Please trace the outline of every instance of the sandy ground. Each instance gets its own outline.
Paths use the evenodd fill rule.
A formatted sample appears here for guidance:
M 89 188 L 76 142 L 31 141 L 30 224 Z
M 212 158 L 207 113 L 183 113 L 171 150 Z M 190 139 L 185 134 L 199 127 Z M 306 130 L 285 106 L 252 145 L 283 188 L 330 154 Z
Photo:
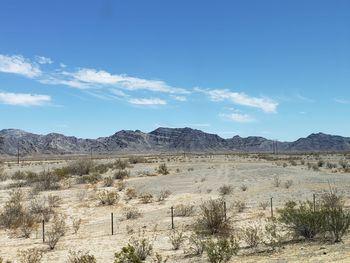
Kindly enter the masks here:
M 34 247 L 45 249 L 42 262 L 67 262 L 68 250 L 83 250 L 94 254 L 98 262 L 113 262 L 114 254 L 127 244 L 131 235 L 136 235 L 139 230 L 144 231 L 146 236 L 153 240 L 154 251 L 169 257 L 168 262 L 206 262 L 206 257 L 186 257 L 184 252 L 189 244 L 185 243 L 181 249 L 174 251 L 168 237 L 171 230 L 170 208 L 179 204 L 192 204 L 198 207 L 203 201 L 220 197 L 218 190 L 223 184 L 232 185 L 234 189 L 232 194 L 225 197 L 228 209 L 228 216 L 233 218 L 235 226 L 239 227 L 254 221 L 264 220 L 270 216 L 269 206 L 265 211 L 259 207 L 259 203 L 273 199 L 273 205 L 275 210 L 289 200 L 312 200 L 313 193 L 317 197 L 332 184 L 345 196 L 347 204 L 350 188 L 350 178 L 349 174 L 323 168 L 319 171 L 314 171 L 298 161 L 298 165 L 283 167 L 285 160 L 273 161 L 255 158 L 255 155 L 244 156 L 236 155 L 200 155 L 183 157 L 179 156 L 161 157 L 156 156 L 148 158 L 154 163 L 141 163 L 129 168 L 131 175 L 126 181 L 127 187 L 135 187 L 138 193 L 152 193 L 155 197 L 163 190 L 170 190 L 172 194 L 164 201 L 141 204 L 137 198 L 126 202 L 121 191 L 119 204 L 112 206 L 101 206 L 95 198 L 96 190 L 93 186 L 73 184 L 69 189 L 40 193 L 43 195 L 53 194 L 62 197 L 62 205 L 57 209 L 67 215 L 67 233 L 58 243 L 54 250 L 48 252 L 47 245 L 43 244 L 41 225 L 28 239 L 16 237 L 12 232 L 0 230 L 0 256 L 16 262 L 17 251 Z M 322 244 L 318 242 L 308 243 L 304 242 L 286 245 L 280 251 L 272 253 L 255 253 L 251 255 L 245 251 L 240 251 L 239 255 L 232 258 L 231 262 L 350 262 L 350 240 L 346 237 L 341 244 Z M 13 163 L 4 166 L 7 174 L 11 174 L 18 170 L 29 170 L 37 172 L 66 165 L 67 161 L 52 161 L 48 162 L 29 162 L 18 165 Z M 122 212 L 125 207 L 137 207 L 142 213 L 142 217 L 134 220 L 124 220 Z M 175 227 L 186 229 L 196 220 L 196 216 L 191 217 L 175 217 Z M 142 176 L 145 172 L 154 173 L 160 163 L 166 163 L 171 172 L 167 175 Z M 1 208 L 7 200 L 9 191 L 6 186 L 10 181 L 0 182 L 0 202 Z M 82 218 L 82 224 L 77 234 L 73 234 L 71 217 Z M 241 213 L 235 212 L 234 203 L 238 200 L 244 201 L 248 207 Z M 330 155 L 322 157 L 335 162 L 343 157 Z M 277 175 L 283 184 L 276 188 L 273 184 Z M 114 236 L 111 235 L 111 212 L 114 217 Z M 293 180 L 293 185 L 287 190 L 283 185 L 288 180 Z M 312 157 L 302 156 L 306 161 L 317 162 Z M 249 188 L 245 191 L 240 190 L 243 184 Z M 98 189 L 104 188 L 100 182 Z M 150 257 L 146 262 L 152 262 Z M 113 173 L 109 171 L 105 176 Z M 99 160 L 100 163 L 108 160 Z

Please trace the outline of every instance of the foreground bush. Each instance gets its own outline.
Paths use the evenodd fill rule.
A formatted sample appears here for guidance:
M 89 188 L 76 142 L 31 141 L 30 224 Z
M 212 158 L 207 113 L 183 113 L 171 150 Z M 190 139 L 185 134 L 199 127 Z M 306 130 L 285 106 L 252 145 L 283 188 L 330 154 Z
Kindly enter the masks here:
M 226 238 L 210 239 L 206 244 L 205 249 L 207 253 L 209 262 L 212 263 L 221 263 L 228 262 L 232 257 L 232 256 L 237 254 L 239 249 L 239 246 L 237 241 L 231 236 L 232 237 Z
M 37 249 L 33 248 L 34 249 L 23 250 L 19 251 L 18 254 L 19 262 L 24 263 L 40 263 L 43 255 L 43 252 Z
M 95 263 L 97 262 L 95 257 L 87 252 L 83 253 L 84 252 L 80 251 L 75 252 L 71 251 L 69 252 L 68 263 Z
M 0 225 L 8 229 L 15 229 L 21 226 L 23 215 L 24 217 L 25 211 L 22 203 L 24 197 L 23 192 L 20 190 L 13 190 L 10 194 L 9 198 L 5 204 L 0 214 Z
M 117 192 L 106 190 L 102 190 L 97 193 L 97 196 L 99 200 L 101 205 L 113 205 L 117 203 L 119 199 L 119 196 Z
M 209 200 L 209 201 L 202 203 L 200 207 L 200 215 L 198 220 L 195 225 L 195 230 L 200 233 L 213 234 L 219 234 L 217 233 L 223 234 L 229 232 L 229 226 L 228 221 L 225 220 L 225 212 L 223 202 L 222 200 Z
M 128 246 L 122 248 L 120 252 L 119 253 L 115 253 L 115 258 L 114 263 L 142 263 L 142 261 L 137 255 L 135 251 L 135 249 L 132 245 L 128 244 Z

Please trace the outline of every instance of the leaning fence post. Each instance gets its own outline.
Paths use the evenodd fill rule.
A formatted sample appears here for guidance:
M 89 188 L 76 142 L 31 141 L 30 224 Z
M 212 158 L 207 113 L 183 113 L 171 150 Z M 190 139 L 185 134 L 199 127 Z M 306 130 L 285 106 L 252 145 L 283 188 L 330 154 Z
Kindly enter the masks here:
M 271 210 L 271 218 L 273 218 L 273 199 L 271 196 L 270 200 Z
M 172 229 L 174 229 L 174 209 L 172 205 L 171 210 L 171 219 Z
M 226 205 L 226 201 L 223 202 L 224 210 L 224 218 L 226 222 L 227 220 L 227 212 Z
M 314 213 L 316 210 L 316 197 L 314 192 L 313 197 L 313 203 Z
M 111 213 L 111 234 L 114 235 L 114 230 L 113 217 L 113 213 Z
M 42 220 L 42 238 L 44 244 L 45 242 L 45 222 L 46 221 Z

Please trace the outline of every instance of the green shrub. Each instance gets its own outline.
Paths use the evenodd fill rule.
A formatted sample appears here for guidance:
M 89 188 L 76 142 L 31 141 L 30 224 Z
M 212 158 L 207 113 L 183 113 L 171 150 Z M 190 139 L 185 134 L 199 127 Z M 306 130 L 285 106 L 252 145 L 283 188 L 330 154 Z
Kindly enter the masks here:
M 169 235 L 169 239 L 172 245 L 173 249 L 174 250 L 178 250 L 185 240 L 186 237 L 185 236 L 183 231 L 181 230 L 172 230 L 170 234 Z
M 324 218 L 325 214 L 321 210 L 315 211 L 312 202 L 300 202 L 298 206 L 296 202 L 290 201 L 285 204 L 283 209 L 278 210 L 279 214 L 279 218 L 280 222 L 284 223 L 290 229 L 291 229 L 296 236 L 301 236 L 307 239 L 312 239 L 318 234 L 322 233 L 324 225 Z
M 129 240 L 129 244 L 135 249 L 134 251 L 138 258 L 142 260 L 142 261 L 146 259 L 151 253 L 153 249 L 153 246 L 151 242 L 148 238 L 145 237 L 145 232 L 139 232 L 138 237 L 134 236 Z
M 94 162 L 90 159 L 79 159 L 70 163 L 68 167 L 70 174 L 75 175 L 80 175 L 78 176 L 87 175 L 93 171 L 94 166 Z
M 13 190 L 10 194 L 9 198 L 5 204 L 0 214 L 0 225 L 8 229 L 14 229 L 19 228 L 22 222 L 22 219 L 25 213 L 25 210 L 22 203 L 23 201 L 24 196 L 22 191 L 20 190 Z
M 125 248 L 124 246 L 119 253 L 115 253 L 115 256 L 114 263 L 142 263 L 142 261 L 137 255 L 135 251 L 135 249 L 132 245 L 128 244 Z
M 120 159 L 116 160 L 113 164 L 113 168 L 116 169 L 124 170 L 125 169 L 129 166 L 128 161 L 123 161 Z
M 113 179 L 117 179 L 121 180 L 126 178 L 130 176 L 130 172 L 128 171 L 119 169 L 119 170 L 115 172 L 113 176 L 115 178 Z
M 207 253 L 209 262 L 212 263 L 221 263 L 228 262 L 232 257 L 232 256 L 237 254 L 239 249 L 239 246 L 237 241 L 231 236 L 232 237 L 226 238 L 221 238 L 215 239 L 213 238 L 207 241 L 205 249 Z
M 198 219 L 195 225 L 195 229 L 198 233 L 209 234 L 215 234 L 220 233 L 222 234 L 228 231 L 229 222 L 225 220 L 225 212 L 223 202 L 222 200 L 210 200 L 205 202 L 200 205 L 200 214 Z
M 114 179 L 113 178 L 109 176 L 110 177 L 105 177 L 103 180 L 103 186 L 105 187 L 109 187 L 113 186 L 114 182 Z

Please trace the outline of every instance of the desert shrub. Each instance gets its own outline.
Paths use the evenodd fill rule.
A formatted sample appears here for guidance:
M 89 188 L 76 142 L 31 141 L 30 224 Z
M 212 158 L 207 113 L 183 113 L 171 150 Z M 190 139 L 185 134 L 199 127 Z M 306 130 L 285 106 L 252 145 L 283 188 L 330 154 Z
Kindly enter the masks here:
M 165 163 L 161 164 L 160 164 L 157 170 L 158 173 L 164 175 L 165 175 L 169 174 L 169 171 Z
M 129 165 L 128 161 L 124 161 L 120 159 L 116 160 L 113 164 L 113 168 L 115 169 L 119 169 L 122 170 L 126 169 Z
M 77 184 L 93 184 L 97 183 L 101 180 L 102 176 L 96 173 L 91 173 L 93 174 L 82 175 L 76 178 L 77 180 Z
M 53 231 L 54 230 L 50 230 L 48 231 L 47 231 L 45 236 L 47 241 L 46 241 L 48 246 L 50 250 L 53 250 L 56 246 L 58 242 L 61 237 L 61 235 L 60 234 Z
M 212 263 L 221 263 L 228 262 L 232 257 L 232 256 L 237 254 L 239 249 L 239 244 L 232 236 L 228 238 L 221 238 L 215 239 L 213 238 L 207 241 L 205 248 L 205 249 L 207 253 L 209 262 Z
M 297 162 L 294 160 L 290 160 L 289 163 L 293 166 L 297 166 Z
M 53 208 L 58 208 L 60 205 L 62 201 L 62 200 L 59 196 L 50 194 L 47 197 L 48 205 L 51 210 L 55 209 Z
M 43 253 L 42 251 L 35 248 L 31 248 L 33 249 L 24 250 L 20 250 L 17 255 L 18 258 L 21 263 L 40 263 L 43 255 Z
M 270 204 L 270 202 L 268 201 L 263 201 L 259 203 L 259 207 L 263 209 L 263 210 L 267 210 L 266 209 Z
M 155 253 L 155 254 L 152 260 L 153 260 L 153 263 L 164 263 L 168 262 L 169 257 L 165 257 L 163 260 L 163 256 L 158 253 Z
M 186 254 L 198 256 L 196 255 L 202 255 L 205 249 L 206 240 L 207 239 L 203 236 L 195 233 L 191 235 L 188 240 L 189 240 L 189 249 L 185 252 L 188 253 Z
M 138 208 L 134 207 L 128 207 L 130 208 L 125 208 L 123 211 L 123 215 L 127 220 L 130 219 L 136 219 L 140 217 L 141 217 L 141 213 Z
M 243 192 L 247 190 L 248 188 L 248 186 L 244 184 L 240 186 L 240 188 Z
M 264 242 L 264 244 L 270 247 L 274 250 L 277 248 L 281 247 L 285 238 L 284 239 L 284 235 L 282 235 L 282 230 L 279 228 L 281 228 L 276 218 L 272 218 L 268 220 L 265 225 L 265 232 L 264 234 L 266 239 Z
M 138 236 L 134 236 L 129 240 L 129 244 L 133 247 L 135 248 L 135 253 L 139 259 L 144 260 L 152 253 L 153 247 L 152 243 L 149 239 L 145 237 L 145 232 L 139 232 Z
M 36 197 L 31 200 L 29 208 L 31 214 L 35 217 L 37 222 L 41 222 L 41 220 L 45 220 L 43 221 L 48 222 L 50 219 L 54 211 L 53 210 L 53 206 L 50 206 L 48 203 L 46 198 L 42 198 L 40 200 L 39 197 Z
M 318 165 L 317 164 L 313 164 L 312 167 L 313 170 L 315 171 L 319 171 L 320 170 Z
M 99 174 L 103 174 L 107 172 L 109 168 L 109 165 L 107 164 L 97 164 L 99 165 L 94 165 L 92 169 L 92 171 Z
M 28 212 L 29 211 L 24 211 L 24 212 L 20 220 L 21 220 L 20 225 L 20 230 L 24 238 L 29 238 L 31 233 L 36 229 L 36 222 L 35 217 Z
M 238 200 L 234 202 L 234 207 L 236 208 L 237 212 L 243 212 L 246 208 L 246 204 L 245 202 L 241 200 Z
M 14 173 L 11 177 L 12 180 L 26 180 L 27 176 L 26 177 L 26 172 L 24 172 L 19 170 L 15 172 Z
M 95 263 L 97 262 L 95 257 L 87 252 L 83 253 L 85 252 L 79 251 L 75 252 L 73 251 L 69 251 L 68 262 L 69 263 Z
M 115 172 L 113 176 L 115 178 L 113 179 L 117 179 L 121 180 L 126 178 L 130 176 L 130 172 L 128 171 L 119 169 L 119 170 Z
M 110 177 L 105 177 L 103 180 L 103 186 L 105 187 L 109 187 L 113 186 L 114 182 L 114 179 L 113 178 L 109 176 Z
M 277 176 L 276 175 L 273 179 L 273 184 L 275 187 L 279 187 L 281 185 L 281 181 L 279 177 Z
M 321 208 L 325 215 L 325 231 L 331 235 L 334 242 L 340 242 L 344 234 L 347 233 L 350 226 L 350 211 L 345 210 L 343 196 L 338 194 L 335 188 L 334 190 L 331 187 L 329 192 L 323 194 L 321 198 Z
M 82 221 L 81 218 L 79 218 L 73 217 L 72 220 L 72 225 L 74 233 L 75 234 L 77 234 L 78 230 L 79 231 L 81 224 Z
M 301 236 L 307 239 L 311 239 L 323 231 L 324 223 L 324 213 L 321 211 L 314 211 L 313 205 L 310 201 L 304 202 L 300 202 L 298 206 L 297 203 L 293 201 L 290 201 L 285 204 L 284 208 L 278 210 L 280 215 L 279 220 L 287 226 L 297 237 Z
M 117 203 L 119 199 L 119 196 L 117 192 L 108 190 L 102 190 L 97 193 L 97 197 L 100 202 L 101 205 L 113 205 Z
M 242 229 L 241 230 L 241 236 L 244 241 L 252 248 L 256 248 L 259 244 L 261 241 L 261 230 L 259 226 L 255 224 L 251 223 L 249 223 L 249 225 Z
M 145 163 L 147 163 L 147 159 L 141 156 L 130 156 L 128 160 L 130 164 Z
M 128 201 L 129 200 L 133 199 L 137 197 L 137 192 L 135 188 L 127 188 L 125 193 L 125 197 Z
M 158 203 L 159 202 L 163 201 L 171 195 L 171 191 L 169 190 L 161 190 L 157 198 Z
M 228 228 L 228 223 L 225 219 L 225 212 L 223 202 L 222 200 L 210 200 L 205 202 L 200 205 L 200 214 L 198 219 L 195 225 L 195 229 L 197 233 L 201 233 L 214 234 L 227 232 Z
M 183 231 L 181 230 L 172 230 L 168 236 L 170 241 L 172 245 L 173 250 L 178 250 L 185 240 L 186 237 L 185 236 Z
M 6 202 L 0 214 L 0 225 L 6 228 L 10 229 L 14 229 L 18 228 L 21 224 L 21 221 L 25 213 L 25 211 L 22 203 L 23 201 L 24 196 L 22 191 L 20 190 L 14 190 L 10 192 L 10 194 L 9 198 Z
M 322 160 L 318 160 L 317 165 L 319 167 L 323 167 L 325 163 L 324 160 L 320 159 Z
M 60 188 L 59 182 L 63 179 L 54 173 L 49 171 L 44 171 L 42 172 L 29 177 L 27 173 L 27 182 L 29 185 L 33 185 L 33 186 L 36 191 L 40 191 L 57 190 Z
M 67 178 L 70 174 L 71 171 L 70 170 L 68 166 L 64 166 L 64 167 L 54 169 L 53 172 L 55 174 L 59 177 L 62 178 Z
M 0 263 L 12 263 L 12 262 L 8 260 L 4 260 L 1 256 L 0 259 Z
M 142 193 L 139 195 L 139 199 L 142 204 L 147 204 L 152 202 L 153 200 L 153 195 L 150 193 Z
M 179 217 L 189 217 L 193 215 L 194 213 L 194 205 L 191 205 L 179 204 L 174 207 L 174 216 Z
M 330 169 L 337 168 L 337 164 L 332 163 L 328 162 L 327 161 L 326 166 L 329 170 Z
M 286 189 L 289 189 L 293 184 L 293 180 L 287 180 L 284 185 Z
M 55 214 L 53 219 L 52 224 L 48 231 L 46 231 L 46 242 L 49 247 L 50 250 L 53 250 L 56 246 L 61 237 L 65 234 L 65 230 L 66 224 L 65 220 L 66 218 L 64 215 L 60 214 Z
M 90 159 L 79 159 L 70 163 L 68 167 L 70 174 L 75 175 L 80 175 L 78 176 L 87 175 L 93 171 L 94 166 L 94 162 Z
M 219 188 L 219 193 L 222 195 L 228 195 L 232 194 L 233 190 L 233 186 L 231 185 L 224 185 Z
M 136 253 L 135 249 L 132 245 L 128 244 L 127 246 L 122 248 L 120 252 L 116 253 L 115 254 L 114 263 L 142 263 L 142 261 L 138 256 Z
M 126 187 L 126 182 L 123 180 L 119 180 L 115 185 L 115 187 L 119 190 L 117 191 L 121 191 L 125 189 Z

